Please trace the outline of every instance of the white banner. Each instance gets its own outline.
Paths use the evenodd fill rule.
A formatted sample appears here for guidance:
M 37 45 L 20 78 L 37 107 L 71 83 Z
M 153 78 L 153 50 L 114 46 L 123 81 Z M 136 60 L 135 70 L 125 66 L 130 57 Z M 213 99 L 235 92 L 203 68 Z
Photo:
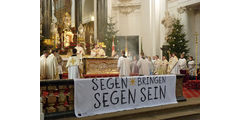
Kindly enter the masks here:
M 177 103 L 175 94 L 176 80 L 176 75 L 155 75 L 153 76 L 145 76 L 123 77 L 100 78 L 78 79 L 74 79 L 74 103 L 75 115 L 78 117 L 92 116 L 93 115 L 113 112 L 138 108 L 149 107 L 170 104 Z

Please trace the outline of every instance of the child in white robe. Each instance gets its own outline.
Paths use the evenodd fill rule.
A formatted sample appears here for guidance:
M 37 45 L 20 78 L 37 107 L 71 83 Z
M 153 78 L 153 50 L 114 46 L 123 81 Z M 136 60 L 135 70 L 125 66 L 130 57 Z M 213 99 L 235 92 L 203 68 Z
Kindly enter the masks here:
M 184 59 L 184 54 L 181 54 L 181 56 L 179 60 L 178 61 L 178 69 L 181 74 L 182 74 L 181 71 L 186 70 L 187 66 L 187 62 L 185 58 Z
M 130 68 L 130 59 L 125 56 L 125 52 L 123 49 L 122 54 L 123 55 L 119 58 L 117 68 L 118 66 L 119 73 L 119 77 L 128 76 L 130 76 L 131 71 Z
M 191 76 L 195 76 L 196 72 L 195 74 L 195 63 L 192 56 L 191 57 L 190 55 L 188 64 L 189 74 Z

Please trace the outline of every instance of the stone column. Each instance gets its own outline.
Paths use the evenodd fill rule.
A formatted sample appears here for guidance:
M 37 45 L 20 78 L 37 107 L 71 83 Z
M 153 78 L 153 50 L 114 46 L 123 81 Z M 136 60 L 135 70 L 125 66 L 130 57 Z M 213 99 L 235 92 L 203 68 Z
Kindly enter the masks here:
M 161 24 L 161 21 L 164 19 L 165 15 L 165 11 L 169 10 L 168 9 L 167 0 L 160 0 L 160 11 L 159 9 L 160 13 L 159 12 L 160 16 L 160 22 L 159 20 L 160 24 L 160 32 L 159 30 L 160 34 L 159 32 L 160 36 L 160 40 L 159 47 L 161 47 L 161 49 L 166 42 L 165 37 L 165 28 L 163 24 Z M 164 51 L 160 50 L 160 58 L 162 58 L 163 53 L 162 52 Z
M 52 1 L 50 0 L 43 0 L 43 29 L 42 27 L 43 31 L 42 30 L 44 38 L 48 38 L 49 40 L 50 36 L 50 29 L 52 18 Z
M 96 44 L 97 40 L 97 35 L 98 37 L 97 29 L 98 31 L 97 23 L 98 19 L 97 18 L 97 0 L 94 0 L 94 41 Z
M 71 11 L 71 27 L 75 27 L 75 0 L 72 0 Z
M 77 29 L 79 26 L 82 22 L 82 0 L 75 0 L 75 19 L 74 17 L 75 21 L 75 25 Z
M 107 22 L 107 0 L 97 0 L 97 37 L 101 43 L 104 39 L 104 31 L 106 30 L 104 30 L 106 26 Z

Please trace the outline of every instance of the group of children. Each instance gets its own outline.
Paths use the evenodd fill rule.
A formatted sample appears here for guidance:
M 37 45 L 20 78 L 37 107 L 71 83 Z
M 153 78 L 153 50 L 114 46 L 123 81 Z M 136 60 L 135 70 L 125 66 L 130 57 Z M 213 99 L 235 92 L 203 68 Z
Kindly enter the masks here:
M 166 58 L 166 56 L 162 56 L 162 60 L 161 58 L 160 60 L 158 55 L 151 57 L 144 56 L 144 53 L 141 53 L 139 59 L 139 61 L 136 56 L 133 56 L 133 58 L 131 61 L 131 57 L 126 57 L 125 55 L 125 51 L 122 51 L 122 55 L 119 59 L 118 62 L 119 76 L 141 75 L 154 75 L 173 74 L 178 74 L 183 73 L 180 71 L 188 70 L 190 75 L 194 76 L 195 74 L 195 64 L 191 55 L 189 58 L 187 63 L 187 61 L 184 57 L 184 54 L 181 54 L 181 56 L 179 60 L 175 54 L 176 53 L 172 53 L 172 55 L 170 55 L 170 57 L 169 62 Z

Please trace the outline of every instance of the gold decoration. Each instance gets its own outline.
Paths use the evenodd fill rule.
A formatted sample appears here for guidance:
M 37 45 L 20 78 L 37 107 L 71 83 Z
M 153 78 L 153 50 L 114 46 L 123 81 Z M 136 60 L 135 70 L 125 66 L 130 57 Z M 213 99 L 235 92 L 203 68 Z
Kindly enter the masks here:
M 104 48 L 106 48 L 106 44 L 105 46 L 104 42 L 98 42 L 98 46 L 100 46 L 100 45 Z
M 117 74 L 119 73 L 117 67 L 117 63 L 118 59 L 110 58 L 84 58 L 84 64 L 86 68 L 85 71 L 86 76 L 88 74 Z
M 71 61 L 70 61 L 72 64 L 73 66 L 76 61 L 75 59 L 71 59 Z
M 131 85 L 135 85 L 135 79 L 133 77 L 130 81 Z

